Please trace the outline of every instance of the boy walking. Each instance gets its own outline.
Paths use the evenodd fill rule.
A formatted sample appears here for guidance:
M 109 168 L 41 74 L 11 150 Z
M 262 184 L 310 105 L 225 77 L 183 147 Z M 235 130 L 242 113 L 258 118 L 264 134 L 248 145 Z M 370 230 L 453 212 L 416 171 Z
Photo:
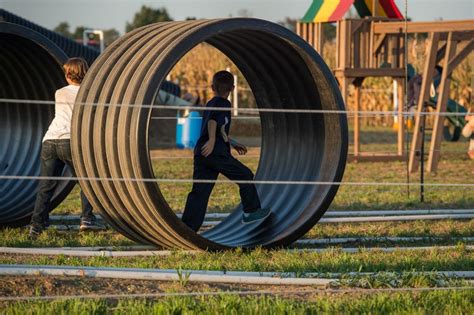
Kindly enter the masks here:
M 55 116 L 48 129 L 43 139 L 41 154 L 40 175 L 46 177 L 59 176 L 65 165 L 68 165 L 74 173 L 70 144 L 70 134 L 72 113 L 75 100 L 81 83 L 89 67 L 83 58 L 71 58 L 65 63 L 63 67 L 68 85 L 56 91 L 55 96 Z M 39 180 L 38 190 L 31 222 L 29 233 L 30 238 L 35 238 L 49 225 L 49 219 L 50 203 L 58 180 Z M 93 229 L 95 218 L 92 212 L 92 207 L 81 190 L 82 213 L 80 227 L 81 231 Z
M 241 155 L 247 154 L 247 147 L 229 138 L 229 132 L 231 121 L 231 114 L 230 110 L 219 111 L 215 110 L 205 110 L 203 116 L 201 134 L 194 150 L 194 165 L 193 180 L 217 180 L 219 172 L 231 180 L 240 181 L 251 181 L 254 177 L 252 171 L 231 155 L 231 146 Z M 188 196 L 182 220 L 187 225 L 194 231 L 198 231 L 203 222 L 209 198 L 215 183 L 194 183 L 191 191 Z M 243 207 L 242 223 L 246 224 L 267 218 L 271 213 L 270 209 L 262 209 L 257 191 L 253 183 L 238 183 Z M 226 71 L 219 71 L 213 75 L 212 88 L 215 96 L 207 103 L 205 107 L 231 108 L 231 104 L 227 98 L 234 88 L 233 75 Z

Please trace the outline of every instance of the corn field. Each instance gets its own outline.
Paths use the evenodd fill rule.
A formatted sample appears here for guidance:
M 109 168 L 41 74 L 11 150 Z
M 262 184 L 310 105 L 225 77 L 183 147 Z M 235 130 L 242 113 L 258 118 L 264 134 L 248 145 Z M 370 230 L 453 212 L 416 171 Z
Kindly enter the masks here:
M 238 95 L 240 107 L 255 107 L 256 103 L 246 80 L 231 60 L 215 48 L 207 44 L 200 44 L 185 55 L 170 73 L 170 79 L 180 85 L 184 94 L 189 93 L 199 96 L 201 103 L 205 104 L 212 96 L 211 83 L 213 74 L 217 71 L 227 69 L 238 76 Z M 391 78 L 367 78 L 364 82 L 362 88 L 362 111 L 388 111 L 393 110 L 393 87 Z M 450 97 L 468 109 L 474 110 L 473 98 L 474 78 L 474 54 L 470 54 L 456 69 L 452 74 Z M 427 40 L 411 39 L 408 46 L 409 63 L 413 64 L 418 74 L 422 72 L 425 55 Z M 361 122 L 363 126 L 389 126 L 393 124 L 393 116 L 377 116 L 363 117 Z M 334 42 L 329 42 L 324 46 L 323 57 L 332 70 L 335 66 L 336 46 Z M 353 91 L 351 88 L 346 106 L 350 111 L 354 107 Z

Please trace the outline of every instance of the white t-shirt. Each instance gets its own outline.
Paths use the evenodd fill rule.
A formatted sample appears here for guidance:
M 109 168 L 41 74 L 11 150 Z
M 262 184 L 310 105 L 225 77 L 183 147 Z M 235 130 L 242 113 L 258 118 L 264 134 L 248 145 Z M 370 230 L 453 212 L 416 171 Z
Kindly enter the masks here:
M 55 116 L 50 125 L 43 139 L 43 142 L 47 140 L 62 139 L 70 139 L 70 134 L 72 115 L 74 103 L 80 86 L 72 85 L 68 85 L 56 91 L 55 96 Z

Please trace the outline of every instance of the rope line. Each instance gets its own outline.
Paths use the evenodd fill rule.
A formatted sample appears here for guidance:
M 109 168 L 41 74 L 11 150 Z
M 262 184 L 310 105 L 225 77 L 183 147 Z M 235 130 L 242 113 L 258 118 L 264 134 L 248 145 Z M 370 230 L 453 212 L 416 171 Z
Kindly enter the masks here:
M 120 107 L 139 108 L 162 109 L 184 110 L 207 111 L 236 111 L 250 113 L 284 113 L 307 114 L 354 114 L 361 115 L 365 114 L 376 115 L 393 115 L 414 116 L 415 113 L 407 111 L 400 112 L 398 111 L 365 111 L 361 110 L 357 111 L 343 110 L 304 109 L 274 108 L 230 108 L 214 107 L 192 106 L 167 105 L 141 104 L 123 104 L 101 103 L 79 103 L 78 101 L 77 105 L 86 106 Z M 0 98 L 0 103 L 34 104 L 39 105 L 45 105 L 66 104 L 68 103 L 43 100 L 12 99 L 8 98 Z M 459 116 L 464 117 L 468 113 L 458 113 L 442 112 L 438 113 L 434 111 L 432 112 L 422 112 L 421 115 L 426 116 Z
M 65 177 L 57 176 L 26 176 L 4 175 L 0 175 L 0 179 L 15 179 L 40 180 L 87 181 L 103 181 L 136 182 L 178 183 L 226 183 L 249 184 L 256 184 L 289 185 L 323 185 L 321 186 L 334 185 L 363 186 L 399 186 L 406 185 L 406 182 L 336 182 L 314 181 L 303 181 L 281 180 L 227 180 L 229 179 L 222 180 L 218 179 L 214 180 L 198 179 L 161 178 L 128 178 L 106 177 L 75 177 L 69 176 Z M 410 183 L 411 186 L 419 186 L 421 185 L 429 187 L 474 187 L 474 183 Z

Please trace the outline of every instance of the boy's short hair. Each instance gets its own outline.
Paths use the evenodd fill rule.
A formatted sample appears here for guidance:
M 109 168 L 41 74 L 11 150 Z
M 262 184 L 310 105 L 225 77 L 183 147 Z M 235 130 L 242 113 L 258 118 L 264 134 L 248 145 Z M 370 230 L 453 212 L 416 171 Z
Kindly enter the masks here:
M 68 59 L 66 63 L 63 65 L 63 69 L 67 78 L 71 80 L 76 83 L 82 83 L 82 81 L 88 69 L 88 65 L 86 61 L 82 58 L 81 58 L 75 57 L 77 58 L 72 58 Z
M 219 71 L 214 74 L 212 83 L 214 88 L 220 93 L 230 92 L 234 86 L 234 77 L 230 72 L 226 71 Z

